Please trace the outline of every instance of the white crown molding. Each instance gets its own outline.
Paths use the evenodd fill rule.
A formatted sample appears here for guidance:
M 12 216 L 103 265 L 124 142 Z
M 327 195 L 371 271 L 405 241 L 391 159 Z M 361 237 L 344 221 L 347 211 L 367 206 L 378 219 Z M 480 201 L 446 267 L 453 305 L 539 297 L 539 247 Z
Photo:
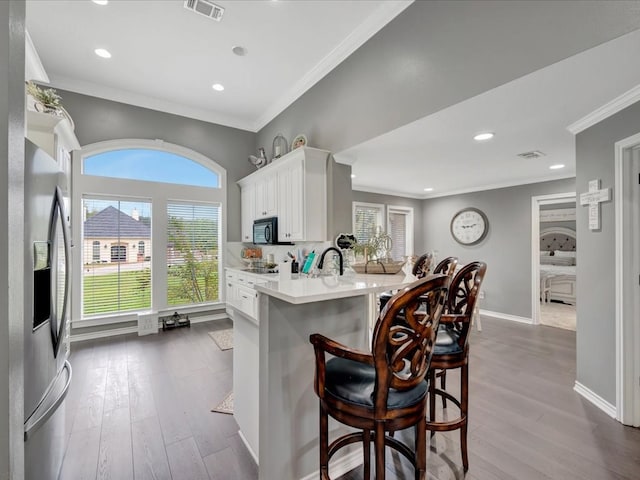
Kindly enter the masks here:
M 254 131 L 259 131 L 326 75 L 335 68 L 344 60 L 411 4 L 415 0 L 397 0 L 385 2 L 379 7 L 335 48 L 309 71 L 286 93 L 269 106 L 263 114 L 257 119 Z
M 167 101 L 118 89 L 107 87 L 89 82 L 81 81 L 52 73 L 50 84 L 56 88 L 127 104 L 186 117 L 220 125 L 252 132 L 256 132 L 251 121 L 245 120 L 235 117 L 225 116 L 208 110 L 191 107 Z
M 576 380 L 574 386 L 574 391 L 589 401 L 608 415 L 615 419 L 617 414 L 616 407 L 591 390 L 586 387 Z
M 475 186 L 468 188 L 421 195 L 394 190 L 388 190 L 375 187 L 371 187 L 364 185 L 352 185 L 352 190 L 389 195 L 425 200 L 429 199 L 477 192 L 519 186 L 571 178 L 575 178 L 575 173 L 571 173 L 566 175 L 561 175 L 547 176 L 534 179 L 518 180 L 492 184 Z
M 410 193 L 393 190 L 382 189 L 374 187 L 352 185 L 352 191 L 359 191 L 363 192 L 387 195 L 405 198 L 422 199 L 424 198 L 422 196 Z
M 49 83 L 49 78 L 43 66 L 40 58 L 36 50 L 28 31 L 25 31 L 25 80 L 28 81 L 32 80 L 38 82 Z
M 575 135 L 617 113 L 627 107 L 639 101 L 640 101 L 640 85 L 637 86 L 617 97 L 611 101 L 595 110 L 581 119 L 568 126 L 567 130 Z

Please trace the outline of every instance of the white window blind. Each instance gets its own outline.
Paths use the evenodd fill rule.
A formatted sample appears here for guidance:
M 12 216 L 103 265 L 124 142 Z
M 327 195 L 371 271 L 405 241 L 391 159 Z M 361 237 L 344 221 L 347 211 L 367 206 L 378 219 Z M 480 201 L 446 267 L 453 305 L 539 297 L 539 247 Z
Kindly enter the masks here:
M 406 237 L 407 231 L 407 217 L 406 213 L 394 212 L 389 212 L 389 234 L 392 240 L 392 246 L 391 255 L 394 260 L 402 260 L 407 253 Z
M 413 209 L 410 207 L 389 205 L 387 212 L 387 229 L 392 241 L 392 246 L 391 255 L 394 260 L 403 260 L 405 257 L 413 254 L 413 238 L 414 234 L 413 217 Z
M 209 302 L 218 300 L 218 294 L 219 270 L 218 266 L 220 242 L 220 205 L 214 205 L 171 203 L 167 207 L 168 222 L 167 255 L 168 270 L 167 279 L 167 302 L 170 306 Z
M 84 197 L 82 201 L 83 220 L 82 225 L 82 315 L 111 314 L 120 312 L 150 309 L 151 303 L 151 271 L 150 258 L 139 255 L 140 243 L 144 244 L 147 251 L 151 249 L 151 202 L 120 199 L 111 199 Z
M 369 239 L 376 234 L 378 227 L 382 227 L 382 222 L 384 205 L 358 203 L 354 203 L 353 208 L 353 224 L 354 234 L 359 243 L 367 243 Z

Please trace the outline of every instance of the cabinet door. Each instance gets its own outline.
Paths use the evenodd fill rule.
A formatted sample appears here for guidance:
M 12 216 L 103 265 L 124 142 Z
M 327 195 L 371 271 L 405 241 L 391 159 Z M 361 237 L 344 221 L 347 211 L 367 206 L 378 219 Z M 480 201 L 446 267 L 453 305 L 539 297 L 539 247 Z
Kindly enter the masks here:
M 302 241 L 305 239 L 304 224 L 304 165 L 303 160 L 297 160 L 289 163 L 283 168 L 279 169 L 278 174 L 278 183 L 279 199 L 278 203 L 279 215 L 279 241 L 287 242 L 294 241 Z
M 261 218 L 275 216 L 277 215 L 277 175 L 273 173 L 272 174 L 266 175 L 256 182 L 256 204 L 255 208 L 256 218 Z
M 242 242 L 253 242 L 253 222 L 256 217 L 255 212 L 256 199 L 255 194 L 255 185 L 252 184 L 241 187 L 241 232 Z
M 237 286 L 233 274 L 227 273 L 226 276 L 226 301 L 227 305 L 234 307 L 238 306 L 238 297 Z
M 289 170 L 290 180 L 290 195 L 288 205 L 288 210 L 287 215 L 289 219 L 289 241 L 301 241 L 306 239 L 304 224 L 305 195 L 304 190 L 304 161 L 301 159 L 293 164 Z M 312 221 L 315 219 L 308 219 Z

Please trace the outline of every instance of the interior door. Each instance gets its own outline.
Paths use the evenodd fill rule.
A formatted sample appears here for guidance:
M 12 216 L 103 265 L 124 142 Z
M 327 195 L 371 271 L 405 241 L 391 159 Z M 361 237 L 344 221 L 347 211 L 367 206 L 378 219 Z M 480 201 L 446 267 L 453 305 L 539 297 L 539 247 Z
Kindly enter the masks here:
M 52 308 L 50 322 L 54 356 L 57 357 L 65 334 L 69 292 L 70 257 L 69 252 L 69 235 L 66 225 L 66 216 L 64 200 L 61 189 L 56 187 L 53 203 L 49 231 L 49 240 L 51 247 L 51 304 Z

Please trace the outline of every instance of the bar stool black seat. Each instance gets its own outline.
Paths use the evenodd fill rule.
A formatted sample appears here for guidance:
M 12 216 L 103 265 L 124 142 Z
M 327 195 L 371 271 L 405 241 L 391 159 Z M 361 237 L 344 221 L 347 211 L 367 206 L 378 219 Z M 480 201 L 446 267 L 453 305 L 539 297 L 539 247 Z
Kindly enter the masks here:
M 371 470 L 371 442 L 374 446 L 375 479 L 385 480 L 385 447 L 393 448 L 407 458 L 414 466 L 416 479 L 426 479 L 426 432 L 425 425 L 428 385 L 426 379 L 439 322 L 447 296 L 449 278 L 443 274 L 422 279 L 401 290 L 391 298 L 381 313 L 375 326 L 372 341 L 372 353 L 352 349 L 319 334 L 310 335 L 310 341 L 314 347 L 316 358 L 314 388 L 319 398 L 320 476 L 321 480 L 329 480 L 329 462 L 333 455 L 345 446 L 358 442 L 363 443 L 365 479 L 369 479 Z M 328 430 L 328 417 L 360 431 L 343 435 L 329 443 Z M 415 443 L 411 446 L 391 437 L 391 433 L 414 426 Z M 395 320 L 398 312 L 405 311 L 406 324 L 398 325 Z M 333 358 L 327 359 L 327 353 Z

